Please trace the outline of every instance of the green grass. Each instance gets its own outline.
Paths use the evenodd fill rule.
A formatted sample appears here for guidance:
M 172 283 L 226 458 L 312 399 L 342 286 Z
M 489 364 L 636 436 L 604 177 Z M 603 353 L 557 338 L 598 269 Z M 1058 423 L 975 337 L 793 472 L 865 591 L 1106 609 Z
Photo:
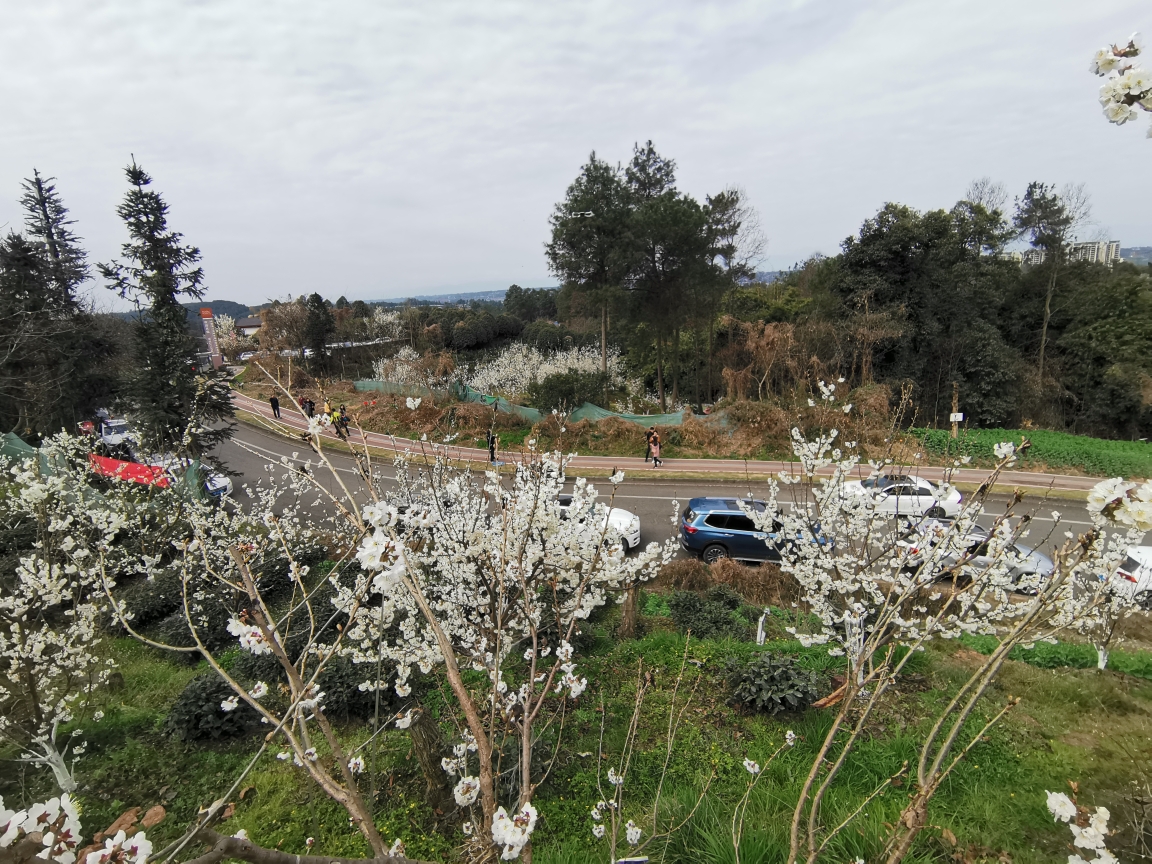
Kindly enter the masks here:
M 1053 824 L 1044 807 L 1044 790 L 1064 788 L 1068 779 L 1080 780 L 1082 801 L 1110 806 L 1117 826 L 1125 817 L 1125 790 L 1151 752 L 1152 684 L 1077 667 L 1096 663 L 1081 645 L 1037 646 L 1018 664 L 1009 664 L 981 711 L 985 715 L 1004 703 L 1006 694 L 1021 695 L 1024 702 L 976 746 L 933 801 L 929 822 L 953 831 L 964 849 L 970 844 L 1009 854 L 1015 863 L 1065 858 L 1066 827 Z M 724 662 L 764 650 L 747 641 L 691 641 L 686 686 L 696 685 L 696 699 L 678 740 L 661 807 L 662 818 L 687 814 L 711 772 L 716 775 L 704 804 L 663 855 L 665 862 L 732 862 L 730 811 L 746 788 L 745 755 L 764 763 L 792 728 L 801 740 L 768 768 L 749 804 L 741 860 L 747 864 L 781 861 L 795 793 L 830 722 L 829 711 L 772 717 L 742 714 L 727 704 Z M 646 824 L 663 762 L 663 731 L 686 640 L 668 628 L 661 596 L 649 592 L 642 598 L 647 634 L 639 640 L 616 640 L 612 615 L 591 623 L 581 638 L 580 672 L 593 683 L 565 715 L 565 746 L 536 800 L 539 811 L 535 861 L 549 864 L 605 862 L 605 849 L 592 838 L 589 810 L 598 798 L 595 755 L 604 723 L 604 770 L 617 764 L 631 712 L 639 664 L 654 675 L 629 776 L 624 816 Z M 91 751 L 78 766 L 86 834 L 105 828 L 128 807 L 165 803 L 170 816 L 149 833 L 159 845 L 177 836 L 202 807 L 223 793 L 259 746 L 258 736 L 209 745 L 180 743 L 161 732 L 167 708 L 200 667 L 178 662 L 124 638 L 109 643 L 120 664 L 124 688 L 102 694 L 103 721 L 79 720 Z M 833 824 L 845 816 L 880 782 L 916 756 L 918 735 L 968 673 L 963 649 L 991 650 L 989 643 L 969 638 L 918 654 L 829 794 L 825 820 Z M 257 843 L 303 853 L 309 835 L 324 854 L 358 856 L 367 851 L 359 835 L 349 830 L 346 815 L 291 764 L 275 760 L 273 747 L 243 784 L 251 787 L 224 828 L 230 833 L 244 827 Z M 457 820 L 431 812 L 421 799 L 422 781 L 407 731 L 390 729 L 378 737 L 374 771 L 362 778 L 366 794 L 375 788 L 375 818 L 385 838 L 403 837 L 411 856 L 449 862 L 462 839 Z M 831 847 L 828 861 L 873 860 L 883 847 L 886 830 L 906 800 L 906 787 L 883 794 Z M 795 615 L 776 609 L 768 625 L 774 638 L 765 649 L 791 654 L 828 680 L 844 663 L 819 648 L 804 648 L 783 631 Z M 0 791 L 8 805 L 48 793 L 51 781 L 42 773 L 9 776 L 0 770 Z M 924 833 L 909 861 L 948 861 L 954 851 L 937 829 Z M 1152 654 L 1113 652 L 1115 669 L 1152 678 Z M 363 723 L 340 728 L 347 743 L 363 742 L 370 732 Z M 434 712 L 441 697 L 435 691 L 426 702 Z
M 948 429 L 913 429 L 910 433 L 920 440 L 927 451 L 935 457 L 970 456 L 980 463 L 989 465 L 993 460 L 993 447 L 998 443 L 1010 441 L 1019 446 L 1025 437 L 1033 444 L 1019 460 L 1020 467 L 1026 469 L 1039 465 L 1055 468 L 1076 468 L 1092 476 L 1152 477 L 1152 444 L 1147 442 L 1107 440 L 1043 430 L 966 429 L 956 440 L 952 439 Z
M 1009 659 L 1044 669 L 1072 668 L 1077 669 L 1095 669 L 1098 663 L 1098 654 L 1093 646 L 1085 644 L 1062 642 L 1055 643 L 1039 642 L 1029 648 L 1017 645 L 1008 655 Z M 1107 669 L 1142 678 L 1152 680 L 1152 652 L 1117 649 L 1109 652 Z M 964 635 L 960 639 L 961 643 L 983 654 L 991 654 L 999 642 L 992 636 Z

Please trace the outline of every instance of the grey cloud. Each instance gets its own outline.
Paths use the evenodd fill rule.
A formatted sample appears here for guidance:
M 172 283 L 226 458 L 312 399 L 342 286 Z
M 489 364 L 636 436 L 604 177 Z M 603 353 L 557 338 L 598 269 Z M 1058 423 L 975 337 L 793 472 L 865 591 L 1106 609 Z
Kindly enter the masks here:
M 1110 163 L 1145 165 L 1152 145 L 1135 129 L 1109 127 L 1099 115 L 1087 60 L 1095 46 L 1150 23 L 1142 4 L 1064 0 L 893 2 L 607 2 L 552 4 L 498 0 L 412 4 L 368 2 L 47 2 L 10 8 L 0 35 L 5 133 L 0 139 L 0 223 L 18 224 L 16 186 L 33 166 L 56 175 L 97 260 L 113 256 L 123 236 L 113 214 L 130 151 L 151 171 L 171 205 L 174 225 L 203 249 L 211 294 L 251 301 L 308 291 L 372 298 L 462 284 L 548 281 L 542 253 L 548 213 L 591 149 L 612 160 L 627 160 L 632 142 L 650 137 L 679 163 L 682 187 L 701 196 L 730 183 L 742 183 L 762 212 L 774 265 L 787 264 L 815 250 L 829 251 L 887 199 L 922 207 L 947 206 L 974 175 L 992 174 L 1018 190 L 1030 179 L 1086 181 L 1099 213 L 1125 242 L 1152 242 L 1144 207 L 1152 184 L 1146 172 L 1119 172 Z

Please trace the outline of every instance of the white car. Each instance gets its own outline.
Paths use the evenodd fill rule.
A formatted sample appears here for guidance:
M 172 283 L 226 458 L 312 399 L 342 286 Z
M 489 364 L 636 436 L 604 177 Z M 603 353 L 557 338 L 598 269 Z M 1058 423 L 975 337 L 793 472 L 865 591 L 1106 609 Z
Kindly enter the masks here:
M 621 535 L 621 546 L 626 554 L 640 545 L 640 520 L 637 515 L 629 511 L 618 508 L 611 508 L 608 513 L 607 523 Z M 562 494 L 557 497 L 561 514 L 566 515 L 571 504 L 573 496 L 568 494 Z
M 246 362 L 256 356 L 256 352 L 249 351 L 239 354 L 237 359 L 242 362 Z
M 130 433 L 127 420 L 120 418 L 114 419 L 100 419 L 98 429 L 98 434 L 103 443 L 113 448 L 118 447 L 130 440 Z
M 896 517 L 917 517 L 926 516 L 936 519 L 946 518 L 953 519 L 959 514 L 962 497 L 958 490 L 950 488 L 946 491 L 932 482 L 916 476 L 900 475 L 883 475 L 859 481 L 850 481 L 843 484 L 842 489 L 845 495 L 871 496 L 875 502 L 875 512 Z
M 1142 547 L 1130 547 L 1126 558 L 1117 571 L 1117 585 L 1123 591 L 1144 611 L 1152 611 L 1152 547 L 1144 546 Z

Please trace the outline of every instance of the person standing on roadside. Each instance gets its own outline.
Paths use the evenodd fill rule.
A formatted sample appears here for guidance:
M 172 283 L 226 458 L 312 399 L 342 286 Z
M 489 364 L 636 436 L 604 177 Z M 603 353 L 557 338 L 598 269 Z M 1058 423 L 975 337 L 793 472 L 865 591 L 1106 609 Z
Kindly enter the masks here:
M 645 435 L 646 447 L 645 462 L 650 461 L 652 453 L 652 439 L 655 434 L 655 427 L 651 426 L 646 430 Z
M 489 452 L 489 462 L 494 464 L 496 461 L 496 454 L 498 439 L 491 428 L 487 434 L 487 444 Z
M 661 443 L 659 434 L 653 430 L 649 446 L 652 458 L 653 468 L 659 467 L 662 463 L 660 456 L 661 450 Z
M 276 419 L 280 419 L 280 409 L 278 397 L 272 394 L 269 401 L 273 415 Z

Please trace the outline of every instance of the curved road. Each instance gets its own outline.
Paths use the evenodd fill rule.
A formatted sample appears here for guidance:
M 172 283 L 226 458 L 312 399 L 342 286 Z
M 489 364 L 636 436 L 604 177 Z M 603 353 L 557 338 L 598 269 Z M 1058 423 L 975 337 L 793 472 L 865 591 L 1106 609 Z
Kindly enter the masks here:
M 762 480 L 783 470 L 795 470 L 795 464 L 781 461 L 697 458 L 667 459 L 661 469 L 654 470 L 639 457 L 588 456 L 574 456 L 569 469 L 577 475 L 581 470 L 608 471 L 618 468 L 634 473 L 639 470 L 647 471 L 655 475 L 671 473 L 737 478 L 747 475 L 752 479 Z M 1022 471 L 1003 471 L 998 484 L 1007 489 L 1015 486 L 1065 492 L 1087 492 L 1098 482 L 1100 478 Z M 282 408 L 280 421 L 274 419 L 268 403 L 234 391 L 233 402 L 237 408 L 260 417 L 269 424 L 288 434 L 305 431 L 308 422 L 290 407 Z M 421 442 L 367 431 L 364 438 L 371 447 L 389 451 L 419 449 Z M 481 449 L 438 444 L 453 459 L 469 462 L 487 462 L 487 452 Z M 952 471 L 952 482 L 977 486 L 988 478 L 991 472 L 985 469 L 965 468 Z M 944 479 L 945 468 L 916 466 L 915 473 L 929 480 Z M 353 440 L 359 441 L 359 432 L 352 430 Z M 515 455 L 507 454 L 504 459 L 515 459 Z M 861 470 L 862 476 L 867 469 L 865 465 Z

